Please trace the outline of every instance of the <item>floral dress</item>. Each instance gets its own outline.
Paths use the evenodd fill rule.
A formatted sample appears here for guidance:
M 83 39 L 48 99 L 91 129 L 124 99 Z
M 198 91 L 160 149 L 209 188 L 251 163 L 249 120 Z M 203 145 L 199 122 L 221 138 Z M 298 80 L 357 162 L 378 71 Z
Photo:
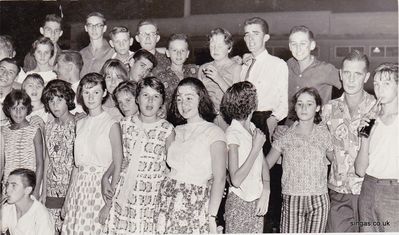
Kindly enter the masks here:
M 161 181 L 164 179 L 164 172 L 166 168 L 166 141 L 172 132 L 173 128 L 172 124 L 162 119 L 153 123 L 144 123 L 139 120 L 137 116 L 133 116 L 122 119 L 121 123 L 123 138 L 123 146 L 124 156 L 120 181 L 118 183 L 112 203 L 105 233 L 109 234 L 134 233 L 153 233 L 155 225 L 153 221 L 156 197 L 158 193 Z
M 59 232 L 61 230 L 62 222 L 60 218 L 60 214 L 67 192 L 70 181 L 71 173 L 74 165 L 73 156 L 73 147 L 75 139 L 75 132 L 76 124 L 74 120 L 72 120 L 64 124 L 57 123 L 54 119 L 45 124 L 46 142 L 48 153 L 48 168 L 46 174 L 47 178 L 46 183 L 46 192 L 47 196 L 46 201 L 46 206 L 48 209 L 55 222 L 56 228 Z

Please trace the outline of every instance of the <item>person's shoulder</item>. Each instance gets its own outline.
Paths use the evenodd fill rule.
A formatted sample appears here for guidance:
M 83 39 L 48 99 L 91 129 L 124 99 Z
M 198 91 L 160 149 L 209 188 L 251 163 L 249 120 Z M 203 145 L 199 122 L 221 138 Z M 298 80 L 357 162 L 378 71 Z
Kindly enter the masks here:
M 325 61 L 317 60 L 317 66 L 320 68 L 324 69 L 325 71 L 329 71 L 338 72 L 338 70 L 334 65 L 330 63 Z

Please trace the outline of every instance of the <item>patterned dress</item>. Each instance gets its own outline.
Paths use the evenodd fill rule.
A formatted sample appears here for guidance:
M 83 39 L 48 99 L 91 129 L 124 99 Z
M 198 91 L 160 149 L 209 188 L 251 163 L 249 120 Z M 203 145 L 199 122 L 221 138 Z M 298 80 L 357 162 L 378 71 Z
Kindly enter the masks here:
M 18 168 L 26 168 L 36 172 L 36 160 L 35 147 L 33 141 L 38 129 L 38 127 L 34 125 L 29 125 L 25 127 L 19 129 L 13 130 L 10 129 L 10 125 L 9 125 L 2 128 L 2 138 L 4 138 L 4 149 L 3 149 L 5 156 L 4 155 L 5 161 L 3 183 L 3 189 L 5 189 L 5 184 L 7 181 L 9 174 L 14 170 Z M 3 194 L 6 192 L 3 190 Z
M 134 233 L 153 233 L 155 225 L 153 221 L 155 202 L 161 182 L 164 178 L 164 172 L 166 168 L 166 141 L 173 130 L 173 126 L 167 121 L 162 119 L 154 123 L 144 123 L 139 120 L 137 116 L 133 116 L 122 119 L 121 123 L 123 139 L 124 160 L 123 160 L 121 177 L 116 188 L 116 192 L 113 199 L 109 218 L 106 223 L 108 227 L 105 232 L 109 234 Z M 128 197 L 123 200 L 123 194 Z
M 54 120 L 47 123 L 45 127 L 46 135 L 46 142 L 48 153 L 48 164 L 46 185 L 47 185 L 46 191 L 47 195 L 46 206 L 48 209 L 55 222 L 56 230 L 61 231 L 62 222 L 60 218 L 60 214 L 67 192 L 69 185 L 72 170 L 74 165 L 73 156 L 73 147 L 75 139 L 75 132 L 76 124 L 74 120 L 68 122 L 64 124 L 58 123 Z

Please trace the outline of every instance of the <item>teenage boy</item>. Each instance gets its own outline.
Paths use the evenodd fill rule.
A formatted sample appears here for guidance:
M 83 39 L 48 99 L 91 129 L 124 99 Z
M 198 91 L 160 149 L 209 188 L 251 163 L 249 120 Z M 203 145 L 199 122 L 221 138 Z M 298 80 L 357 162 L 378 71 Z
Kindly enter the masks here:
M 270 38 L 268 24 L 263 18 L 255 17 L 246 20 L 244 23 L 244 40 L 251 54 L 250 64 L 244 64 L 241 73 L 241 79 L 249 81 L 255 85 L 258 93 L 258 106 L 257 110 L 253 115 L 253 121 L 255 125 L 263 131 L 268 137 L 264 147 L 265 157 L 270 147 L 270 136 L 273 132 L 278 122 L 286 117 L 288 112 L 288 69 L 286 63 L 281 59 L 269 54 L 265 47 L 266 43 Z
M 54 14 L 50 14 L 46 16 L 42 26 L 39 30 L 41 35 L 50 39 L 54 45 L 54 51 L 53 55 L 48 63 L 52 66 L 55 64 L 55 60 L 61 50 L 58 44 L 58 41 L 60 37 L 61 37 L 63 33 L 62 28 L 62 19 L 61 17 Z M 33 54 L 30 51 L 25 57 L 24 62 L 24 66 L 23 68 L 25 72 L 31 71 L 32 70 L 36 68 L 36 64 L 37 64 Z
M 134 53 L 133 52 L 129 50 L 133 43 L 133 39 L 127 27 L 121 26 L 117 26 L 113 28 L 109 34 L 110 40 L 109 42 L 111 46 L 115 51 L 111 58 L 115 59 L 119 59 L 122 63 L 126 65 L 126 66 L 129 71 L 129 61 L 132 57 Z
M 26 234 L 39 235 L 51 235 L 55 234 L 55 228 L 51 216 L 46 208 L 31 195 L 35 187 L 36 177 L 34 172 L 27 169 L 20 168 L 11 172 L 8 178 L 6 192 L 7 203 L 1 207 L 0 222 L 1 232 L 5 234 L 7 230 L 12 235 Z
M 289 48 L 293 56 L 286 62 L 289 70 L 288 91 L 288 97 L 289 99 L 299 90 L 305 87 L 313 87 L 317 89 L 322 99 L 323 105 L 331 99 L 332 87 L 341 88 L 341 84 L 339 79 L 338 70 L 331 64 L 319 60 L 310 53 L 316 48 L 316 43 L 313 32 L 305 26 L 295 26 L 290 30 L 289 43 Z
M 15 87 L 15 81 L 20 71 L 20 68 L 15 60 L 7 57 L 0 60 L 0 109 L 1 107 L 0 114 L 0 126 L 4 126 L 8 124 L 9 120 L 3 112 L 2 109 L 2 104 L 5 98 Z M 1 174 L 0 177 L 1 179 Z
M 145 77 L 150 73 L 153 68 L 157 66 L 157 61 L 154 55 L 146 50 L 144 49 L 140 49 L 134 53 L 132 60 L 131 67 L 129 73 L 129 79 L 137 82 Z
M 83 65 L 83 60 L 81 54 L 77 51 L 68 50 L 61 51 L 57 59 L 55 67 L 55 71 L 57 74 L 57 78 L 71 83 L 73 89 L 76 94 L 77 88 L 79 84 L 80 80 L 80 73 L 82 69 Z M 83 109 L 81 105 L 77 103 L 76 98 L 75 99 L 76 108 L 70 112 L 74 114 L 78 112 L 80 113 L 84 113 Z
M 152 72 L 155 76 L 159 73 L 166 70 L 166 68 L 170 65 L 170 61 L 165 54 L 159 53 L 156 49 L 156 45 L 160 38 L 158 29 L 158 25 L 153 21 L 148 19 L 140 21 L 137 27 L 137 34 L 135 37 L 136 41 L 140 44 L 142 48 L 148 51 L 154 55 L 157 61 L 157 66 L 155 66 Z
M 361 189 L 363 178 L 356 175 L 354 163 L 359 149 L 359 139 L 357 130 L 362 116 L 368 112 L 375 102 L 375 98 L 366 92 L 363 87 L 369 78 L 370 74 L 368 71 L 369 67 L 369 61 L 367 56 L 355 50 L 348 54 L 343 60 L 341 69 L 339 72 L 343 86 L 344 92 L 342 96 L 336 99 L 330 101 L 324 105 L 322 112 L 323 123 L 327 124 L 329 130 L 333 139 L 335 157 L 331 164 L 331 169 L 328 182 L 329 192 L 331 203 L 331 208 L 329 213 L 326 232 L 359 232 L 358 221 L 359 221 L 358 200 Z
M 98 12 L 91 12 L 86 18 L 85 30 L 88 34 L 90 39 L 90 43 L 87 47 L 83 48 L 80 52 L 82 56 L 84 62 L 83 67 L 81 71 L 80 77 L 82 77 L 88 73 L 93 72 L 100 72 L 101 69 L 106 60 L 110 59 L 114 53 L 114 51 L 103 37 L 104 33 L 105 33 L 107 28 L 106 24 L 106 20 L 103 14 Z

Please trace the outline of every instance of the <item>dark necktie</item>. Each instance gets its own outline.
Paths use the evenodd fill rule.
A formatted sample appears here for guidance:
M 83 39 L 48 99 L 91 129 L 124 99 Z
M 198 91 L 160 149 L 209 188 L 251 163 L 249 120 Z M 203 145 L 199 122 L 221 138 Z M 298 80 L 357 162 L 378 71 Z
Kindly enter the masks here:
M 246 73 L 245 80 L 246 82 L 248 80 L 250 72 L 256 60 L 255 58 L 252 58 L 251 63 Z

